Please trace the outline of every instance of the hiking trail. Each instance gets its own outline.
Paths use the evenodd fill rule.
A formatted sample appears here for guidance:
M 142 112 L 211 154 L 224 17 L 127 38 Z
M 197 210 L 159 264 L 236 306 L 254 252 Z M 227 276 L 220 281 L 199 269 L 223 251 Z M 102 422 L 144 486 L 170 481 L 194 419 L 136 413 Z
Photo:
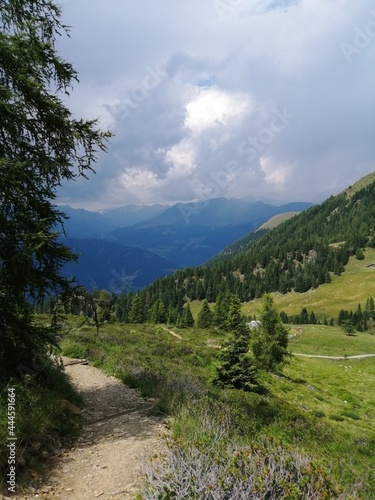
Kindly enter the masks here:
M 29 500 L 37 498 L 47 500 L 92 500 L 96 498 L 103 500 L 127 500 L 135 497 L 140 487 L 143 461 L 158 451 L 161 446 L 161 435 L 165 427 L 160 418 L 147 415 L 154 402 L 141 397 L 137 390 L 131 389 L 115 378 L 107 375 L 96 368 L 76 360 L 63 358 L 65 369 L 78 391 L 83 397 L 85 404 L 81 411 L 83 422 L 82 432 L 71 448 L 57 449 L 51 456 L 51 469 L 41 485 L 13 498 Z

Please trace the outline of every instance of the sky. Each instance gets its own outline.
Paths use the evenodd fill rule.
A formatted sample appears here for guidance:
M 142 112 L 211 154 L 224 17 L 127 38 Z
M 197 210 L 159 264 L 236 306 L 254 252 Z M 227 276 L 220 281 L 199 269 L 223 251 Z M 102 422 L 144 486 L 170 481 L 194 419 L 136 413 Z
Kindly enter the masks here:
M 60 0 L 63 22 L 70 26 L 70 37 L 59 40 L 58 49 L 61 56 L 73 64 L 81 80 L 74 88 L 66 104 L 78 118 L 98 118 L 102 130 L 112 130 L 114 135 L 108 143 L 108 152 L 98 155 L 95 175 L 62 185 L 58 193 L 58 203 L 93 210 L 98 210 L 131 204 L 170 204 L 220 197 L 268 201 L 277 204 L 293 201 L 321 202 L 375 169 L 375 6 L 372 0 Z

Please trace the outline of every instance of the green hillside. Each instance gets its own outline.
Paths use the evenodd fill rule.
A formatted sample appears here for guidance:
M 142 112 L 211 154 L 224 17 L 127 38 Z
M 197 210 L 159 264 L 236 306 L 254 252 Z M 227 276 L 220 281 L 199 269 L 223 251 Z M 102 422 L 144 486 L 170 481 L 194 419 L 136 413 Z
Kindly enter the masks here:
M 334 484 L 340 483 L 341 487 L 324 498 L 357 499 L 373 499 L 375 494 L 375 482 L 373 466 L 375 439 L 373 422 L 374 404 L 373 392 L 368 389 L 375 385 L 375 362 L 373 358 L 338 361 L 297 356 L 277 375 L 263 374 L 262 382 L 266 394 L 261 394 L 227 389 L 214 392 L 210 384 L 218 350 L 223 341 L 223 331 L 192 328 L 182 329 L 160 325 L 134 325 L 104 324 L 98 337 L 93 326 L 82 325 L 81 318 L 66 318 L 70 331 L 63 341 L 64 354 L 89 360 L 109 374 L 118 376 L 126 383 L 139 389 L 144 396 L 151 397 L 154 404 L 153 413 L 171 414 L 175 417 L 170 422 L 171 446 L 176 452 L 175 446 L 184 453 L 185 464 L 193 445 L 196 459 L 209 448 L 211 455 L 204 460 L 216 460 L 221 453 L 234 469 L 227 471 L 227 477 L 231 475 L 237 464 L 231 462 L 220 446 L 247 447 L 255 445 L 261 449 L 264 445 L 269 455 L 275 450 L 306 455 L 323 471 L 329 470 L 329 476 Z M 349 338 L 338 328 L 330 329 L 319 326 L 305 327 L 302 335 L 290 342 L 291 350 L 311 355 L 318 354 L 338 356 L 375 352 L 375 337 L 365 333 Z M 360 490 L 360 494 L 352 497 L 348 493 L 352 487 Z M 226 421 L 229 427 L 215 427 Z M 177 469 L 176 473 L 183 476 L 183 470 Z M 297 495 L 283 498 L 303 498 Z
M 257 232 L 264 229 L 273 229 L 292 217 L 299 214 L 301 212 L 285 212 L 287 213 L 280 214 L 273 217 L 259 227 L 256 231 Z
M 266 292 L 278 292 L 286 297 L 290 294 L 301 294 L 309 292 L 313 297 L 321 286 L 329 290 L 332 282 L 344 272 L 350 257 L 355 255 L 359 259 L 363 259 L 365 253 L 375 248 L 375 189 L 374 174 L 370 174 L 347 190 L 295 216 L 262 234 L 252 233 L 207 264 L 196 268 L 186 268 L 151 284 L 138 294 L 139 300 L 143 305 L 143 314 L 146 320 L 150 311 L 157 300 L 162 301 L 171 324 L 177 322 L 183 311 L 183 307 L 187 300 L 193 301 L 206 299 L 210 302 L 215 302 L 219 294 L 234 293 L 245 303 L 261 297 Z M 133 298 L 129 295 L 123 302 L 121 320 L 127 320 Z M 343 296 L 350 296 L 357 302 L 356 296 L 350 290 L 349 283 L 345 283 L 346 288 L 341 291 Z M 373 295 L 371 285 L 369 290 L 364 292 L 368 296 Z M 338 296 L 340 292 L 335 292 L 334 297 Z
M 358 191 L 359 191 L 375 182 L 375 171 L 374 171 L 357 181 L 353 186 L 349 186 L 345 191 L 345 193 L 347 197 L 351 197 Z
M 286 312 L 288 316 L 300 313 L 301 309 L 305 307 L 309 311 L 313 310 L 318 319 L 337 317 L 338 312 L 342 309 L 355 311 L 359 303 L 363 308 L 368 297 L 375 297 L 375 249 L 367 248 L 364 254 L 364 260 L 359 260 L 352 256 L 345 267 L 345 271 L 340 276 L 332 275 L 332 281 L 328 284 L 324 284 L 316 289 L 311 289 L 304 293 L 297 293 L 293 291 L 286 294 L 281 294 L 278 292 L 273 295 L 275 303 L 280 310 Z M 260 300 L 256 300 L 244 304 L 243 309 L 244 313 L 254 315 L 259 307 Z M 374 263 L 374 267 L 370 266 Z

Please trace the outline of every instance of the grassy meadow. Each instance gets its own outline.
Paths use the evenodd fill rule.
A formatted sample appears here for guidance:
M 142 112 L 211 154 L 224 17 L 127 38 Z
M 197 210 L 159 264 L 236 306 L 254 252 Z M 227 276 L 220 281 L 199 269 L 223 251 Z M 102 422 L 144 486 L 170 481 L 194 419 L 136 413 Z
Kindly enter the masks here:
M 372 296 L 375 300 L 375 267 L 366 267 L 368 264 L 375 263 L 375 249 L 367 248 L 364 253 L 365 257 L 363 260 L 357 260 L 353 255 L 349 260 L 344 272 L 339 276 L 331 275 L 332 279 L 331 283 L 319 286 L 318 288 L 304 293 L 299 293 L 291 292 L 284 295 L 279 293 L 273 294 L 275 304 L 280 311 L 285 311 L 288 315 L 295 315 L 300 313 L 303 308 L 307 308 L 308 312 L 313 311 L 319 320 L 323 321 L 325 316 L 329 321 L 330 317 L 336 319 L 341 309 L 355 312 L 359 303 L 364 308 L 367 298 Z M 260 299 L 244 304 L 243 309 L 243 313 L 247 315 L 256 315 L 260 307 Z
M 195 328 L 181 329 L 168 325 L 107 323 L 100 326 L 98 336 L 94 324 L 89 324 L 82 317 L 66 316 L 64 321 L 67 332 L 62 341 L 62 353 L 67 356 L 87 359 L 95 366 L 109 374 L 114 375 L 154 402 L 152 414 L 174 417 L 167 420 L 170 429 L 168 450 L 177 450 L 170 462 L 172 468 L 157 475 L 152 467 L 148 476 L 154 488 L 173 493 L 171 483 L 192 473 L 192 484 L 206 479 L 195 474 L 208 467 L 223 477 L 240 478 L 242 467 L 247 469 L 253 462 L 266 464 L 263 469 L 252 472 L 263 487 L 267 482 L 267 456 L 279 463 L 279 453 L 283 455 L 282 463 L 305 463 L 302 476 L 316 485 L 324 484 L 325 498 L 354 499 L 375 499 L 375 358 L 351 359 L 347 357 L 364 354 L 375 354 L 375 332 L 358 332 L 348 337 L 340 327 L 323 325 L 290 325 L 290 352 L 305 354 L 293 356 L 281 372 L 276 374 L 260 373 L 261 390 L 255 393 L 214 387 L 211 382 L 215 373 L 216 356 L 227 334 L 216 329 L 206 330 Z M 355 311 L 359 303 L 364 308 L 367 298 L 375 295 L 375 269 L 365 265 L 375 262 L 375 249 L 366 249 L 364 261 L 351 257 L 342 276 L 332 276 L 332 283 L 303 294 L 273 294 L 275 305 L 289 315 L 297 314 L 305 307 L 314 312 L 318 320 L 337 318 L 340 309 Z M 256 314 L 260 307 L 260 300 L 242 305 L 244 314 Z M 296 499 L 305 498 L 297 484 L 284 498 Z M 202 303 L 191 302 L 192 315 L 197 318 Z M 315 358 L 316 355 L 344 358 L 339 360 Z M 40 316 L 40 321 L 49 322 L 51 318 Z M 295 477 L 302 477 L 299 469 Z M 143 498 L 154 498 L 151 493 Z
M 81 319 L 72 317 L 68 319 L 71 330 L 63 339 L 63 355 L 89 359 L 91 363 L 108 373 L 115 375 L 131 386 L 139 388 L 143 396 L 155 398 L 154 414 L 173 414 L 172 432 L 180 446 L 191 447 L 192 435 L 201 436 L 205 434 L 197 408 L 205 407 L 204 411 L 217 405 L 225 410 L 212 411 L 214 420 L 218 414 L 230 414 L 231 423 L 228 438 L 235 443 L 279 446 L 306 454 L 329 471 L 330 477 L 344 488 L 359 485 L 361 495 L 353 498 L 375 498 L 375 432 L 374 428 L 375 408 L 375 358 L 337 361 L 294 356 L 281 374 L 274 375 L 263 373 L 260 378 L 264 390 L 259 394 L 233 390 L 220 390 L 209 384 L 214 372 L 215 358 L 225 334 L 215 330 L 185 329 L 159 325 L 104 324 L 96 336 L 94 326 L 80 325 Z M 291 350 L 307 354 L 321 354 L 339 356 L 375 352 L 375 337 L 365 332 L 352 337 L 346 337 L 340 329 L 308 324 L 290 343 Z

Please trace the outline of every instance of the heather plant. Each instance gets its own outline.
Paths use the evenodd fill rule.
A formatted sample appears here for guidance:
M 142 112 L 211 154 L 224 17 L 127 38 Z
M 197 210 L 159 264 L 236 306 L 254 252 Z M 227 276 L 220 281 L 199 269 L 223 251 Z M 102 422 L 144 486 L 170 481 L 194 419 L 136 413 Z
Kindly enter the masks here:
M 196 411 L 184 409 L 176 420 L 173 435 L 166 437 L 166 451 L 145 465 L 145 480 L 143 485 L 142 498 L 146 500 L 161 499 L 165 500 L 201 498 L 216 500 L 227 499 L 236 500 L 265 499 L 269 500 L 332 499 L 348 500 L 357 498 L 354 491 L 346 491 L 332 480 L 330 473 L 310 457 L 295 450 L 290 450 L 265 438 L 261 441 L 255 441 L 251 444 L 244 444 L 230 436 L 231 432 L 231 420 L 227 413 L 220 411 L 213 411 L 207 408 Z M 182 427 L 184 436 L 178 435 Z

